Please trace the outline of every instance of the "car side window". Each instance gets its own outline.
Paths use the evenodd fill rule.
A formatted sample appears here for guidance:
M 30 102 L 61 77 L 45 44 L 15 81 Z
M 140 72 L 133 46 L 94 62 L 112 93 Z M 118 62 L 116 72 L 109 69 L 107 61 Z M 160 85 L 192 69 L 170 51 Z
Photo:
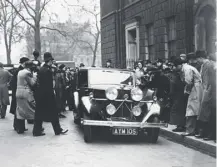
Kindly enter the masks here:
M 78 76 L 78 88 L 84 87 L 88 87 L 88 71 L 79 71 Z

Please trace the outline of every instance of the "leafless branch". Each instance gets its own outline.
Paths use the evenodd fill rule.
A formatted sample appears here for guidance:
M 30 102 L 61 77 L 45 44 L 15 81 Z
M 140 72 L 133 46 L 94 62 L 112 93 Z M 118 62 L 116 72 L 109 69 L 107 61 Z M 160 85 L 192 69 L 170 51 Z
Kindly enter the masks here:
M 60 34 L 65 37 L 67 36 L 67 32 L 59 30 L 59 29 L 48 27 L 43 26 L 39 29 L 45 29 L 49 30 L 56 31 Z
M 10 0 L 6 0 L 4 1 L 8 2 L 18 15 L 19 17 L 31 27 L 34 29 L 35 29 L 35 26 L 26 19 L 25 18 L 20 12 L 14 5 L 11 1 L 10 3 Z
M 26 2 L 24 2 L 29 9 L 35 14 L 35 9 L 29 4 L 27 0 L 21 0 Z
M 44 0 L 43 4 L 39 13 L 40 19 L 42 14 L 42 13 L 44 10 L 46 6 L 51 0 Z
M 27 12 L 31 18 L 35 21 L 35 16 L 32 15 L 29 9 L 29 7 L 28 7 L 26 2 L 24 1 L 26 0 L 22 0 L 22 4 L 23 4 Z

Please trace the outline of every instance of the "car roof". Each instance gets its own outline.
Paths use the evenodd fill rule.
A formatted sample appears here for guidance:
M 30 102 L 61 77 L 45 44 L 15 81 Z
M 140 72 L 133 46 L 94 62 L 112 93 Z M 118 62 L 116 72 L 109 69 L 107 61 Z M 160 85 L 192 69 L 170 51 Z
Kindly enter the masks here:
M 133 70 L 124 69 L 110 68 L 95 67 L 94 67 L 83 67 L 78 70 L 80 71 L 93 70 L 105 70 L 116 71 L 120 71 L 133 72 Z

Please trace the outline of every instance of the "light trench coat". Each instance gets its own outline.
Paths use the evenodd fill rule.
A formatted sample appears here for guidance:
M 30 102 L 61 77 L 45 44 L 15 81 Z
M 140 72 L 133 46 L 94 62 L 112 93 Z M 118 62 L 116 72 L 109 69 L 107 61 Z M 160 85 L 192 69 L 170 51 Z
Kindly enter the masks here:
M 186 84 L 185 86 L 184 93 L 190 94 L 189 95 L 186 111 L 186 117 L 194 116 L 198 116 L 200 111 L 202 94 L 202 83 L 201 76 L 197 69 L 194 67 L 186 63 L 182 65 L 182 79 L 185 83 Z
M 19 119 L 28 119 L 33 120 L 34 118 L 35 111 L 36 107 L 36 104 L 33 93 L 32 88 L 36 83 L 37 77 L 32 75 L 32 73 L 26 69 L 22 69 L 24 70 L 19 71 L 17 79 L 17 89 L 16 93 L 17 105 L 16 112 L 18 120 Z

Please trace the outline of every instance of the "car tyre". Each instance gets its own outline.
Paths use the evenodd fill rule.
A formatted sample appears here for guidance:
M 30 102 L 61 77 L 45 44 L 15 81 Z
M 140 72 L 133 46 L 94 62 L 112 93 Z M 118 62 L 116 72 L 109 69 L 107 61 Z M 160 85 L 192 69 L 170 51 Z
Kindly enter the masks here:
M 92 127 L 88 125 L 84 125 L 83 127 L 84 133 L 84 141 L 87 143 L 91 143 L 92 141 Z
M 156 143 L 158 139 L 160 131 L 160 128 L 150 128 L 146 131 L 148 132 L 149 141 L 152 143 Z M 154 117 L 153 119 L 153 123 L 159 123 L 160 122 L 158 117 Z

